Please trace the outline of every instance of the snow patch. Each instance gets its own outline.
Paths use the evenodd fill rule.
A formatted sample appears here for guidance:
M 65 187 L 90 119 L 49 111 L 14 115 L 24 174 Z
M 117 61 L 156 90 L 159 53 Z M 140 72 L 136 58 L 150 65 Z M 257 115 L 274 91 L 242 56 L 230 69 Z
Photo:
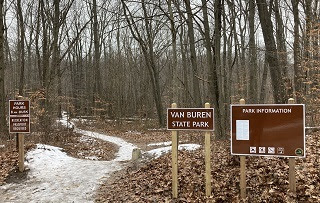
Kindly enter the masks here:
M 172 143 L 172 141 L 168 141 L 166 142 L 152 143 L 148 144 L 147 146 L 153 147 L 154 146 L 170 146 Z
M 146 152 L 146 153 L 151 155 L 155 157 L 155 158 L 159 158 L 162 155 L 170 152 L 172 148 L 171 146 L 167 146 L 169 147 L 164 147 L 151 150 Z M 195 144 L 180 144 L 182 145 L 178 145 L 178 150 L 185 150 L 192 151 L 197 149 L 200 148 L 201 145 Z
M 82 159 L 77 159 L 69 156 L 60 148 L 48 145 L 38 144 L 37 148 L 27 153 L 26 159 L 27 161 L 27 166 L 30 170 L 26 181 L 18 184 L 14 183 L 0 186 L 0 202 L 93 202 L 95 192 L 102 180 L 107 177 L 113 172 L 119 170 L 123 167 L 122 161 L 126 161 L 131 159 L 132 151 L 136 146 L 123 140 L 123 139 L 89 131 L 87 131 L 76 128 L 72 122 L 68 121 L 66 114 L 64 112 L 62 120 L 56 121 L 69 128 L 73 128 L 75 132 L 80 133 L 86 136 L 93 137 L 113 143 L 119 146 L 119 150 L 115 159 L 111 161 L 97 161 Z M 90 159 L 94 159 L 97 157 L 86 157 Z

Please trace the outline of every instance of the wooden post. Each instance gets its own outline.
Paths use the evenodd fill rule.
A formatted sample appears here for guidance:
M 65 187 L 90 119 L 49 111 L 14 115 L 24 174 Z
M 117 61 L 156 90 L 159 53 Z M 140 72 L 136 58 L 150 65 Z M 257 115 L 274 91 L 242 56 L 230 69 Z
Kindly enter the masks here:
M 24 134 L 22 133 L 17 133 L 17 140 L 18 144 L 17 142 L 18 148 L 18 167 L 20 172 L 23 172 L 24 170 Z M 22 98 L 22 96 L 18 96 L 17 99 L 17 100 L 21 100 Z
M 244 156 L 240 156 L 240 194 L 241 198 L 246 198 L 246 157 Z M 240 104 L 245 104 L 245 100 L 244 99 L 240 99 Z
M 172 131 L 172 194 L 173 198 L 178 198 L 178 131 Z M 177 104 L 176 103 L 172 103 L 172 108 L 177 108 Z
M 18 163 L 19 171 L 22 172 L 24 171 L 24 134 L 20 133 L 19 135 L 18 133 L 19 145 L 19 155 L 18 159 L 19 161 Z
M 206 186 L 206 195 L 207 197 L 211 196 L 211 150 L 210 137 L 211 133 L 210 131 L 206 131 L 205 134 L 205 168 Z M 210 108 L 210 103 L 205 103 L 205 108 Z
M 294 194 L 296 194 L 296 186 L 295 169 L 295 159 L 294 157 L 290 157 L 289 160 L 289 187 L 290 191 Z M 288 100 L 288 104 L 294 104 L 295 102 L 296 101 L 292 98 L 291 98 Z

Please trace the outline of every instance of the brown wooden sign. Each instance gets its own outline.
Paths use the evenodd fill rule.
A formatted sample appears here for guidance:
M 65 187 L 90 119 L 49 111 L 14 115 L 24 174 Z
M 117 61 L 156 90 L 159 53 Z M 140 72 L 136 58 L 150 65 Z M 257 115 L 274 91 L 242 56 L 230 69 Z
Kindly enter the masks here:
M 10 124 L 9 130 L 10 128 L 10 133 L 30 133 L 30 121 L 29 117 L 23 116 L 25 117 L 20 116 L 16 116 L 14 117 L 10 117 L 9 126 Z
M 168 108 L 167 111 L 167 129 L 170 130 L 200 130 L 213 131 L 214 129 L 214 109 L 212 108 Z
M 30 113 L 30 104 L 29 100 L 10 100 L 9 103 L 9 116 L 29 115 Z
M 305 106 L 302 104 L 276 104 L 274 105 L 231 105 L 231 154 L 236 155 L 274 156 L 295 157 L 305 157 Z
M 9 100 L 9 132 L 12 133 L 30 133 L 30 101 L 28 100 Z

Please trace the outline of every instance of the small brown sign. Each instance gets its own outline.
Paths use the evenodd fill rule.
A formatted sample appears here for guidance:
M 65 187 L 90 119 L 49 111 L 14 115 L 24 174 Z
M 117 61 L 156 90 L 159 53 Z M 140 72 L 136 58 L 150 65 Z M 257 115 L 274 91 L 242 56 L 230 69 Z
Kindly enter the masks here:
M 302 104 L 276 104 L 274 105 L 231 105 L 231 154 L 236 155 L 274 156 L 295 157 L 305 157 L 305 106 Z
M 167 129 L 170 130 L 200 130 L 213 131 L 214 129 L 214 109 L 212 108 L 168 108 L 167 111 Z
M 25 116 L 14 116 L 10 117 L 9 126 L 10 124 L 9 130 L 10 128 L 10 133 L 30 133 L 30 121 L 29 117 Z
M 14 116 L 29 115 L 30 113 L 30 104 L 29 100 L 10 100 L 9 103 L 9 116 Z

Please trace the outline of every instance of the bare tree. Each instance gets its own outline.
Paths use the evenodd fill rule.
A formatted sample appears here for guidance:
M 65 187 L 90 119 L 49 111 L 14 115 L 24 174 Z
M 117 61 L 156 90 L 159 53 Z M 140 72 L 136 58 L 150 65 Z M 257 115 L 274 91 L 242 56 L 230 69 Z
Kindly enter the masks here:
M 281 68 L 279 62 L 279 60 L 277 54 L 277 50 L 273 33 L 273 28 L 271 18 L 271 16 L 267 8 L 267 4 L 265 0 L 256 0 L 262 30 L 266 49 L 267 54 L 267 58 L 266 58 L 269 65 L 271 78 L 272 82 L 273 92 L 273 96 L 276 103 L 286 103 L 286 99 L 284 81 L 283 83 Z
M 6 122 L 5 105 L 6 96 L 5 91 L 5 84 L 4 80 L 5 76 L 4 73 L 5 65 L 4 46 L 4 18 L 3 14 L 4 4 L 4 0 L 0 0 L 0 132 L 2 136 L 5 134 L 7 134 L 7 126 Z
M 191 7 L 190 2 L 190 0 L 184 0 L 186 8 L 187 15 L 187 19 L 186 19 L 188 27 L 188 33 L 189 43 L 191 63 L 193 72 L 193 93 L 194 105 L 198 107 L 199 107 L 203 106 L 200 92 L 199 79 L 197 63 L 197 58 L 196 54 L 195 41 L 194 35 L 193 20 L 193 16 Z
M 24 75 L 25 69 L 25 43 L 25 35 L 24 22 L 21 5 L 21 0 L 17 0 L 17 11 L 18 17 L 19 33 L 20 37 L 19 42 L 19 57 L 20 71 L 19 90 L 19 95 L 23 95 L 23 90 L 25 82 L 25 78 L 24 80 L 25 74 Z
M 152 16 L 149 16 L 147 12 L 146 1 L 142 0 L 141 4 L 143 15 L 143 24 L 146 34 L 145 39 L 142 35 L 134 19 L 132 14 L 129 9 L 124 0 L 121 0 L 124 12 L 125 17 L 131 33 L 133 37 L 139 44 L 145 60 L 146 66 L 148 70 L 151 81 L 152 88 L 153 92 L 154 101 L 155 103 L 158 116 L 159 125 L 164 126 L 164 119 L 162 101 L 161 96 L 159 71 L 157 67 L 155 62 L 154 49 L 154 38 L 156 35 L 158 30 L 153 27 L 152 21 Z

